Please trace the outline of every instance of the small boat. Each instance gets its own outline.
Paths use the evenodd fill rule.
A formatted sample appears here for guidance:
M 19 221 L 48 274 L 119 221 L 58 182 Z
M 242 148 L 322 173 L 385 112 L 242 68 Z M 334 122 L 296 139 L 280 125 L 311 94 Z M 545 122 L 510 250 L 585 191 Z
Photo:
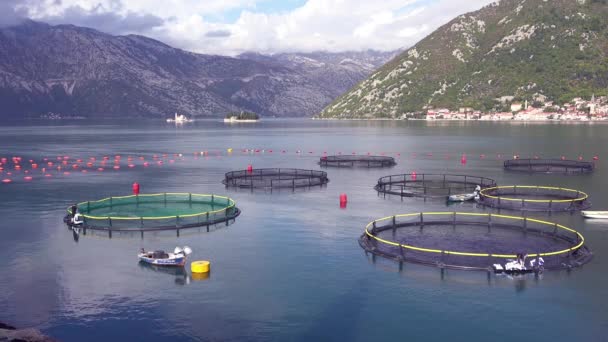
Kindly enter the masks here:
M 597 219 L 608 219 L 608 211 L 581 211 L 582 216 L 586 218 Z
M 480 190 L 481 192 L 481 187 L 478 185 L 473 193 L 449 195 L 447 199 L 448 202 L 465 202 L 474 200 L 478 199 L 479 193 Z
M 497 263 L 492 265 L 493 270 L 497 274 L 508 274 L 512 275 L 534 273 L 538 273 L 543 271 L 544 267 L 544 260 L 541 256 L 538 260 L 536 258 L 529 260 L 529 269 L 525 265 L 525 258 L 520 258 L 516 260 L 510 260 L 503 265 Z
M 145 251 L 142 247 L 142 249 L 138 255 L 140 262 L 146 263 L 154 265 L 165 266 L 184 266 L 186 262 L 187 256 L 193 252 L 187 245 L 182 248 L 177 246 L 172 253 L 168 253 L 162 250 L 150 251 Z
M 477 193 L 475 192 L 476 193 L 462 194 L 457 194 L 448 196 L 448 202 L 465 202 L 474 200 L 477 197 Z
M 84 222 L 82 219 L 82 215 L 78 213 L 74 216 L 70 215 L 72 214 L 68 214 L 64 217 L 63 221 L 67 224 L 68 229 L 72 229 L 76 234 L 80 234 L 80 229 L 84 227 Z

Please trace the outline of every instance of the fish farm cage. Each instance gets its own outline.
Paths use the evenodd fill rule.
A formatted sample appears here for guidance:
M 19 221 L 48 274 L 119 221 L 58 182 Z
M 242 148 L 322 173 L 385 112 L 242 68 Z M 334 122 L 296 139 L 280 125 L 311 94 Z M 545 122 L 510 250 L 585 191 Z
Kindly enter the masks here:
M 326 172 L 314 170 L 297 169 L 289 168 L 267 168 L 265 169 L 259 169 L 235 171 L 229 172 L 225 174 L 225 179 L 221 182 L 227 187 L 231 187 L 257 189 L 277 189 L 275 188 L 291 189 L 326 185 L 329 181 Z
M 360 155 L 337 155 L 335 156 L 324 156 L 320 158 L 319 165 L 322 167 L 329 167 L 352 168 L 358 167 L 359 168 L 377 168 L 392 167 L 396 165 L 395 159 L 393 157 L 383 156 L 376 156 L 368 155 L 364 156 Z
M 550 174 L 554 173 L 561 174 L 569 174 L 573 175 L 580 174 L 587 174 L 594 171 L 594 163 L 590 162 L 570 160 L 554 159 L 513 159 L 504 161 L 504 170 L 529 173 L 543 173 Z
M 179 237 L 180 230 L 198 227 L 205 227 L 207 232 L 221 222 L 230 225 L 241 212 L 236 206 L 235 201 L 227 197 L 210 194 L 176 193 L 159 193 L 157 194 L 144 194 L 115 197 L 110 197 L 95 201 L 88 201 L 77 204 L 78 211 L 82 215 L 84 223 L 81 228 L 85 235 L 87 230 L 107 232 L 111 238 L 113 232 L 141 232 L 142 238 L 144 232 L 175 231 Z M 67 214 L 70 215 L 70 207 Z
M 367 252 L 399 262 L 400 270 L 403 266 L 403 261 L 448 269 L 492 271 L 494 264 L 503 264 L 520 255 L 526 255 L 528 261 L 538 265 L 544 263 L 542 270 L 569 269 L 583 265 L 592 259 L 592 252 L 585 244 L 584 238 L 578 231 L 559 224 L 530 218 L 480 213 L 434 212 L 430 213 L 415 213 L 390 216 L 372 221 L 365 227 L 365 231 L 359 239 L 360 246 Z
M 479 203 L 485 206 L 500 209 L 527 211 L 556 212 L 563 212 L 583 210 L 590 208 L 591 204 L 587 194 L 578 190 L 557 187 L 539 186 L 530 186 L 514 185 L 512 186 L 503 186 L 486 188 L 481 190 L 479 194 Z
M 386 176 L 379 179 L 374 189 L 380 194 L 386 194 L 404 197 L 439 198 L 444 198 L 453 194 L 466 193 L 472 193 L 479 185 L 482 189 L 496 186 L 496 181 L 492 179 L 483 177 L 464 175 L 438 174 L 418 174 L 413 173 L 406 174 Z

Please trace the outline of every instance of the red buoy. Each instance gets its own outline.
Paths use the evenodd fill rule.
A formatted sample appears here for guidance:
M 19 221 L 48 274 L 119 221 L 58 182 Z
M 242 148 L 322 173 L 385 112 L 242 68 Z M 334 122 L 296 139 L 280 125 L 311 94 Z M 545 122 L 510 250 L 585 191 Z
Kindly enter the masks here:
M 348 199 L 346 194 L 345 193 L 341 193 L 339 199 L 340 204 L 340 208 L 346 208 Z
M 136 182 L 135 181 L 132 185 L 132 190 L 134 195 L 139 195 L 140 191 L 140 185 Z
M 597 160 L 595 161 L 599 160 L 599 157 L 598 156 L 594 156 L 593 159 L 593 160 Z
M 413 180 L 415 181 L 417 177 L 417 173 L 414 171 L 412 171 L 411 176 L 412 180 Z
M 25 176 L 24 179 L 26 181 L 31 181 L 33 178 L 30 176 Z
M 253 171 L 253 168 L 251 164 L 250 163 L 247 167 L 247 172 L 250 173 Z
M 462 154 L 461 159 L 461 164 L 464 165 L 467 163 L 467 159 L 466 154 Z
M 3 179 L 2 182 L 5 183 L 11 183 L 12 181 L 13 180 L 6 178 L 8 179 Z

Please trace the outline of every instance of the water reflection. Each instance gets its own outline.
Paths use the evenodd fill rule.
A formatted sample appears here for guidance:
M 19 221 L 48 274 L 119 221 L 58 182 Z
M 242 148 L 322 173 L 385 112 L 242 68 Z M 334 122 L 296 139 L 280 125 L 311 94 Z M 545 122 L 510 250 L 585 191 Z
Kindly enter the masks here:
M 181 286 L 190 284 L 191 279 L 190 276 L 184 267 L 166 266 L 162 266 L 154 265 L 143 262 L 139 262 L 139 267 L 142 269 L 153 272 L 161 274 L 165 274 L 170 275 L 174 277 L 174 281 L 176 285 L 181 285 Z M 194 273 L 193 276 L 194 279 Z

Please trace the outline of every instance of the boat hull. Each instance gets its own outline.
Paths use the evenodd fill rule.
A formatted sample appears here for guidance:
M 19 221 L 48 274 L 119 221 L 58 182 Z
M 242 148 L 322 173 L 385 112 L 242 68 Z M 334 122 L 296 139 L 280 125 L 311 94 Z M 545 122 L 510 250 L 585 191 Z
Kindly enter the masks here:
M 163 259 L 159 259 L 151 258 L 141 255 L 137 256 L 139 257 L 140 262 L 158 266 L 184 266 L 186 262 L 186 257 L 169 258 Z
M 581 213 L 583 217 L 587 218 L 596 219 L 608 219 L 608 211 L 582 211 Z
M 465 202 L 474 200 L 474 199 L 476 195 L 474 194 L 461 194 L 457 195 L 454 195 L 448 196 L 447 200 L 450 202 Z

